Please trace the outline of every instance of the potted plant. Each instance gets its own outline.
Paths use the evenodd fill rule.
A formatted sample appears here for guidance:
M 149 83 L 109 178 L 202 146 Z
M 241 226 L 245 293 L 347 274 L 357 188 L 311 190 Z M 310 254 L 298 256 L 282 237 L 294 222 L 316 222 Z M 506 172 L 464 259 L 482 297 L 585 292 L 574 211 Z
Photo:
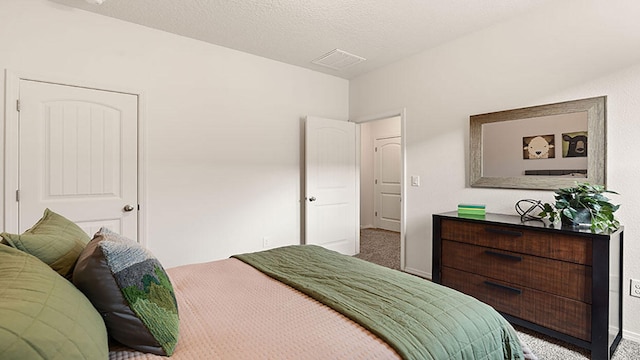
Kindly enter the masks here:
M 617 229 L 620 225 L 619 221 L 614 217 L 614 212 L 621 206 L 612 204 L 609 199 L 602 194 L 607 193 L 618 194 L 614 191 L 607 190 L 603 185 L 594 185 L 587 183 L 577 183 L 575 187 L 562 188 L 555 191 L 555 199 L 556 201 L 554 205 L 547 203 L 543 204 L 543 210 L 539 215 L 542 219 L 547 218 L 551 223 L 555 223 L 559 219 L 566 225 L 578 226 L 582 224 L 590 224 L 591 231 L 595 232 L 608 230 L 613 231 Z

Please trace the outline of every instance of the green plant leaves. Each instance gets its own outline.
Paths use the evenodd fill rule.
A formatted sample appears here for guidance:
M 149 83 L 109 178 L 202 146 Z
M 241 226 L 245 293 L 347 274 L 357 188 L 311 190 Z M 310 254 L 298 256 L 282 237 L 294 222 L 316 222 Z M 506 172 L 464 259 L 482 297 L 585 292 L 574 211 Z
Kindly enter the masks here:
M 619 209 L 620 205 L 615 205 L 610 202 L 610 199 L 603 195 L 605 193 L 618 194 L 617 192 L 608 190 L 603 185 L 595 185 L 587 183 L 577 183 L 575 187 L 556 189 L 554 197 L 556 201 L 554 205 L 547 203 L 543 204 L 543 211 L 538 215 L 544 218 L 548 218 L 552 223 L 559 217 L 564 217 L 573 221 L 580 210 L 587 209 L 591 215 L 591 230 L 595 232 L 608 231 L 614 231 L 621 225 L 615 217 L 613 213 Z

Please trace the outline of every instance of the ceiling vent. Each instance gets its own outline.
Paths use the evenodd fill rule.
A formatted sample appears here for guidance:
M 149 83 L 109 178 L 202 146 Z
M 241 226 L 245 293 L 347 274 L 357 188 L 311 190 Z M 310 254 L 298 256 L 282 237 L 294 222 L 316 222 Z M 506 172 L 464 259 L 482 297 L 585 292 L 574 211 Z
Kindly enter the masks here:
M 335 49 L 331 51 L 312 61 L 312 63 L 327 67 L 336 70 L 342 70 L 357 64 L 361 62 L 366 60 L 365 58 L 355 55 L 349 53 L 345 51 L 339 49 Z

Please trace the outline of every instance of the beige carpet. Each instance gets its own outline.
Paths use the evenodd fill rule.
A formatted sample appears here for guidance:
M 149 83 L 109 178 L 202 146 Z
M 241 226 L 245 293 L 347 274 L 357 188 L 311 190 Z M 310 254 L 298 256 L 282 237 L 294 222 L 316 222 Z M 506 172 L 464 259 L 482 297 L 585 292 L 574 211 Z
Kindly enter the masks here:
M 356 257 L 384 266 L 394 269 L 400 270 L 400 233 L 377 229 L 362 229 L 360 233 L 360 253 Z M 530 347 L 539 360 L 587 360 L 591 359 L 589 351 L 578 347 L 552 338 L 527 329 L 516 327 L 518 334 L 522 341 Z M 611 360 L 640 360 L 640 344 L 623 338 Z
M 400 270 L 400 233 L 378 229 L 362 229 L 360 232 L 360 253 L 355 257 L 371 262 L 394 269 Z

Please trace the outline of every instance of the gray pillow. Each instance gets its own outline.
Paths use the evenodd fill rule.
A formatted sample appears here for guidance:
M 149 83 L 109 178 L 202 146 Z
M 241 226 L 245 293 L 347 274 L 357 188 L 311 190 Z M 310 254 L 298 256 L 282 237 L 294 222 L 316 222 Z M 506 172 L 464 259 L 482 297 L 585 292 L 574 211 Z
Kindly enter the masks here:
M 169 356 L 173 353 L 178 340 L 179 324 L 178 309 L 172 285 L 160 262 L 146 249 L 134 242 L 103 227 L 86 246 L 79 258 L 73 274 L 73 282 L 91 301 L 104 318 L 110 336 L 117 341 L 139 351 Z

